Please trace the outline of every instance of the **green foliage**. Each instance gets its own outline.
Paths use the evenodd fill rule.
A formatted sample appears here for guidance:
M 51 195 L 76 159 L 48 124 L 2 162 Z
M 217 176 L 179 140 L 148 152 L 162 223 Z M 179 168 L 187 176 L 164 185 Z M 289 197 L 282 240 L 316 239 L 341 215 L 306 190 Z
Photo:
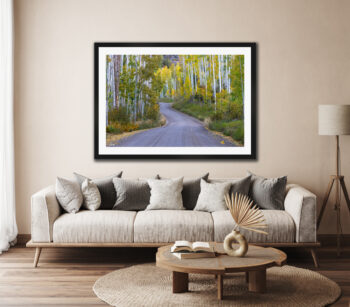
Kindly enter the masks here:
M 173 103 L 173 108 L 174 108 L 182 112 L 199 119 L 199 120 L 203 121 L 207 118 L 210 118 L 214 113 L 214 109 L 212 105 L 197 103 L 187 103 L 179 101 L 175 103 Z
M 159 119 L 155 120 L 149 120 L 142 121 L 134 123 L 120 123 L 114 122 L 110 124 L 106 127 L 106 131 L 107 133 L 120 134 L 126 132 L 131 132 L 131 131 L 147 129 L 158 127 L 162 125 L 163 124 Z
M 148 129 L 158 127 L 162 125 L 162 123 L 158 120 L 148 120 L 146 121 L 141 121 L 143 122 L 139 123 L 139 126 L 138 126 L 140 130 L 144 129 Z
M 236 121 L 218 121 L 212 122 L 208 125 L 211 130 L 222 132 L 224 135 L 232 137 L 235 140 L 242 144 L 243 144 L 244 140 L 244 123 L 241 119 Z
M 138 124 L 126 123 L 121 123 L 113 122 L 106 127 L 106 132 L 109 133 L 119 134 L 124 132 L 128 132 L 140 129 Z
M 184 97 L 186 101 L 190 101 L 189 100 L 191 96 L 192 91 L 191 90 L 191 83 L 188 75 L 185 80 L 184 89 Z
M 231 82 L 231 87 L 232 91 L 231 96 L 232 101 L 235 101 L 237 105 L 241 106 L 243 108 L 244 83 L 244 56 L 242 55 L 238 55 L 234 57 L 232 69 L 230 74 Z M 239 113 L 243 114 L 243 110 L 240 113 L 238 110 L 238 114 Z
M 128 123 L 129 121 L 129 116 L 127 110 L 128 109 L 124 106 L 120 106 L 119 109 L 113 109 L 108 112 L 108 118 L 109 122 L 115 122 L 124 123 Z
M 170 97 L 165 97 L 161 98 L 158 98 L 157 102 L 161 102 L 170 103 L 174 102 L 174 99 Z

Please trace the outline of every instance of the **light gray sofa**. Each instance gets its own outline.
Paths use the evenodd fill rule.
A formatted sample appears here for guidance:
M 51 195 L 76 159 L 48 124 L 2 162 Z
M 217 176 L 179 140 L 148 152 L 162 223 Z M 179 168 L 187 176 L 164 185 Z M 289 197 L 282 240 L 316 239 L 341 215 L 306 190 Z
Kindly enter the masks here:
M 82 210 L 75 214 L 64 213 L 56 198 L 54 186 L 50 186 L 33 195 L 31 201 L 31 241 L 27 242 L 27 247 L 36 247 L 34 264 L 36 268 L 42 248 L 51 247 L 81 247 L 86 246 L 107 247 L 155 247 L 168 244 L 177 240 L 200 241 L 210 241 L 223 242 L 224 238 L 234 228 L 234 222 L 228 210 L 209 213 L 205 212 L 189 210 L 160 210 L 138 211 L 99 210 L 95 211 Z M 302 187 L 294 184 L 288 184 L 284 204 L 285 210 L 263 210 L 268 229 L 268 236 L 253 232 L 241 230 L 250 243 L 267 246 L 275 246 L 279 247 L 294 246 L 310 248 L 316 267 L 317 260 L 314 248 L 319 246 L 316 236 L 316 196 Z

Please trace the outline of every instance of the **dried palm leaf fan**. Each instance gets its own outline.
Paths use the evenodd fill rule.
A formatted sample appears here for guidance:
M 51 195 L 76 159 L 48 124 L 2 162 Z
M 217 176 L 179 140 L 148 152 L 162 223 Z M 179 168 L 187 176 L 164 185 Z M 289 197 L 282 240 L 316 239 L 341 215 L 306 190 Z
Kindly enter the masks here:
M 269 234 L 263 230 L 267 228 L 264 217 L 262 212 L 253 202 L 248 196 L 237 193 L 234 195 L 232 192 L 231 199 L 227 193 L 225 196 L 225 201 L 228 208 L 236 224 L 232 232 L 225 237 L 224 244 L 224 248 L 228 255 L 233 256 L 237 256 L 242 257 L 247 253 L 248 249 L 248 244 L 246 239 L 239 231 L 240 228 L 242 228 L 266 235 Z M 237 250 L 233 248 L 233 243 L 238 242 L 240 246 Z

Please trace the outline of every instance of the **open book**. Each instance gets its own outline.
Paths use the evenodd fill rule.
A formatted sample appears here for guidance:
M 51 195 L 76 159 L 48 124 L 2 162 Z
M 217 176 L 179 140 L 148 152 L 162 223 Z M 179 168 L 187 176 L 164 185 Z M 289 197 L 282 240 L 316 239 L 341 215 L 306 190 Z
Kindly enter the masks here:
M 214 253 L 214 250 L 212 246 L 207 242 L 194 242 L 192 243 L 188 241 L 176 241 L 172 247 L 171 248 L 171 252 L 174 253 L 204 253 L 202 252 L 210 253 Z

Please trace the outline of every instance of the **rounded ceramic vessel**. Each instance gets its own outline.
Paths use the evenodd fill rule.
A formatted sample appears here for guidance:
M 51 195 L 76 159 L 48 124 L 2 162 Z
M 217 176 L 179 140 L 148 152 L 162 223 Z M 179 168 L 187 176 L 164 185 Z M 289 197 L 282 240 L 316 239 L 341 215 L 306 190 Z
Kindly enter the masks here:
M 223 246 L 226 253 L 230 256 L 240 257 L 244 257 L 248 250 L 248 243 L 246 239 L 239 231 L 234 230 L 226 236 L 224 241 L 224 245 Z M 233 247 L 234 242 L 239 244 L 239 248 L 235 249 Z

